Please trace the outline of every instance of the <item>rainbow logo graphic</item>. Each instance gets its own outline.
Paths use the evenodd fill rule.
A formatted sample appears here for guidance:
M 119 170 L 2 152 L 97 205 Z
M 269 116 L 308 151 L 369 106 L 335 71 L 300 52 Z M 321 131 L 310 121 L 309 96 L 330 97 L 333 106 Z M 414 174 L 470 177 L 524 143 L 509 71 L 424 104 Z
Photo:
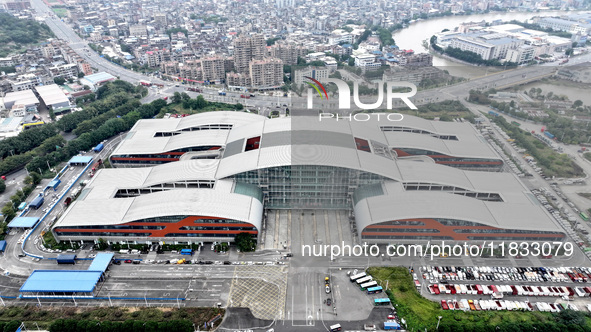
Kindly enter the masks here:
M 303 76 L 306 78 L 317 84 L 317 86 L 309 82 L 305 82 L 314 88 L 318 93 L 321 98 L 323 97 L 321 92 L 319 88 L 317 87 L 319 86 L 322 90 L 324 93 L 324 95 L 326 98 L 327 101 L 329 99 L 326 91 L 323 85 L 317 80 L 307 76 Z

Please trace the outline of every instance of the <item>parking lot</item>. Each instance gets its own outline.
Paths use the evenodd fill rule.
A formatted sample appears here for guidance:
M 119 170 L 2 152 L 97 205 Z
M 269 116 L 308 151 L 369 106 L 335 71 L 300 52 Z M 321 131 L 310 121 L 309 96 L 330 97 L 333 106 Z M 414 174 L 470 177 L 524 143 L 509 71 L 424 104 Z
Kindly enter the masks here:
M 574 310 L 589 310 L 591 306 L 591 287 L 586 286 L 591 277 L 591 269 L 587 267 L 495 267 L 489 266 L 471 267 L 449 266 L 423 266 L 413 271 L 413 277 L 419 284 L 419 290 L 423 296 L 440 303 L 444 310 L 512 310 L 557 312 L 569 307 Z

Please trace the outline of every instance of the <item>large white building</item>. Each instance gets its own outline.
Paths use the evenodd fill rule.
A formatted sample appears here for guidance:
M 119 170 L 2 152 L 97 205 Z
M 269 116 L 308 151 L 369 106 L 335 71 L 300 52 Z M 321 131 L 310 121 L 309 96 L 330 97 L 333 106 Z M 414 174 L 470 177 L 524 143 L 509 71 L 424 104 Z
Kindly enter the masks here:
M 562 31 L 571 33 L 575 34 L 580 33 L 584 35 L 589 35 L 591 32 L 591 24 L 578 22 L 576 21 L 561 18 L 549 17 L 540 17 L 534 20 L 534 22 L 539 25 L 543 28 L 547 29 L 551 29 L 557 31 Z
M 355 57 L 355 67 L 359 67 L 364 71 L 377 69 L 377 68 L 381 67 L 381 63 L 376 61 L 376 56 L 372 54 L 361 54 L 353 56 Z
M 505 60 L 511 62 L 519 64 L 519 65 L 527 63 L 534 59 L 535 49 L 534 47 L 526 45 L 522 45 L 516 49 L 510 49 L 507 53 Z
M 364 122 L 339 121 L 302 116 L 271 119 L 257 115 L 233 112 L 210 112 L 177 119 L 139 120 L 110 158 L 111 163 L 127 162 L 126 168 L 100 169 L 54 225 L 52 231 L 58 240 L 123 241 L 137 243 L 186 243 L 232 241 L 238 233 L 247 233 L 257 239 L 264 227 L 264 209 L 342 209 L 352 213 L 360 241 L 388 244 L 393 240 L 409 243 L 431 240 L 468 241 L 476 240 L 553 241 L 565 239 L 565 234 L 514 175 L 507 173 L 475 171 L 494 165 L 502 167 L 502 160 L 470 124 L 435 122 L 409 116 L 398 122 L 379 121 L 376 117 Z M 145 162 L 147 159 L 168 161 L 147 167 L 129 162 Z M 206 146 L 216 146 L 213 160 Z M 350 220 L 341 220 L 347 228 Z
M 524 41 L 520 39 L 509 37 L 507 35 L 500 33 L 470 33 L 453 37 L 449 45 L 451 47 L 460 49 L 464 51 L 471 51 L 481 56 L 485 60 L 490 60 L 494 59 L 501 60 L 507 56 L 507 52 L 512 49 L 515 49 L 524 44 Z

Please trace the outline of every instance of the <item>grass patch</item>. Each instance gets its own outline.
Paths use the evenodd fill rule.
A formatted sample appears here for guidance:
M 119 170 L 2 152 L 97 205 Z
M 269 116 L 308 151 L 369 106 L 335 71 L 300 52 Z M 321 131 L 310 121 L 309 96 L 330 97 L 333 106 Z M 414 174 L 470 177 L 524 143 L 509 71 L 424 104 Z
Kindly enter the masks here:
M 422 331 L 436 331 L 438 316 L 442 316 L 438 331 L 447 331 L 452 332 L 461 331 L 465 332 L 472 331 L 488 331 L 492 332 L 501 331 L 513 332 L 538 330 L 539 331 L 591 331 L 591 318 L 582 313 L 569 310 L 556 314 L 540 312 L 496 311 L 450 311 L 442 310 L 439 304 L 423 297 L 419 294 L 414 286 L 412 278 L 406 267 L 372 267 L 367 271 L 384 287 L 388 281 L 388 288 L 387 292 L 394 306 L 396 306 L 399 317 L 405 320 L 407 324 L 407 330 Z M 446 300 L 461 297 L 450 295 L 439 297 Z
M 578 195 L 587 199 L 591 200 L 591 193 L 577 193 Z
M 584 158 L 585 158 L 590 161 L 591 161 L 591 152 L 586 152 L 583 154 Z
M 55 7 L 51 10 L 59 17 L 66 17 L 68 13 L 68 10 L 65 8 L 55 8 Z

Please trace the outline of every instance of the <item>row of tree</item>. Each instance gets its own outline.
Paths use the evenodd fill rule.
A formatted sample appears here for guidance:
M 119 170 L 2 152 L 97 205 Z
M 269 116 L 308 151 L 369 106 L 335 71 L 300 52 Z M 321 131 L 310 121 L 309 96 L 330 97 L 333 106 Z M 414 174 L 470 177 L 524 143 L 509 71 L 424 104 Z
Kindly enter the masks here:
M 97 92 L 97 100 L 90 104 L 82 111 L 71 113 L 62 117 L 59 121 L 23 131 L 19 135 L 0 141 L 0 174 L 6 174 L 22 167 L 36 157 L 41 156 L 54 151 L 65 144 L 65 140 L 59 133 L 60 129 L 66 132 L 74 131 L 78 135 L 97 128 L 109 118 L 124 115 L 139 106 L 137 99 L 133 99 L 132 94 L 136 92 L 136 87 L 127 82 L 115 81 L 100 88 Z M 38 168 L 29 168 L 30 172 Z
M 159 332 L 163 331 L 172 332 L 193 332 L 195 329 L 193 323 L 189 320 L 174 320 L 161 322 L 153 321 L 128 320 L 123 322 L 109 321 L 86 320 L 66 319 L 58 319 L 51 324 L 49 328 L 50 332 L 132 332 Z

